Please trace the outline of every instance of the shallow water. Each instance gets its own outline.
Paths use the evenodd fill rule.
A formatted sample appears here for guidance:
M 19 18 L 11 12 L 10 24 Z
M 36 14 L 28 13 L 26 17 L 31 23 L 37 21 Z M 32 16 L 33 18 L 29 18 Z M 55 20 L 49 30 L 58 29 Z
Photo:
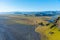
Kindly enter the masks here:
M 9 18 L 4 17 L 0 17 L 0 40 L 40 40 L 39 34 L 35 32 L 35 26 L 27 25 L 19 24 L 15 23 L 10 25 L 5 22 L 7 22 Z

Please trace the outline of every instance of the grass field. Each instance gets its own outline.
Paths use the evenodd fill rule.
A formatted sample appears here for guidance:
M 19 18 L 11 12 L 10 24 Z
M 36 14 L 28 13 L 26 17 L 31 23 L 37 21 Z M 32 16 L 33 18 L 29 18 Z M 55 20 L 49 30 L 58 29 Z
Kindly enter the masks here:
M 11 15 L 12 14 L 8 15 L 3 15 L 9 18 L 10 19 L 10 22 L 9 23 L 12 24 L 13 24 L 14 21 L 15 22 L 20 24 L 33 25 L 37 25 L 39 23 L 43 22 L 45 24 L 49 22 L 45 21 L 46 20 L 50 20 L 52 18 L 47 16 L 38 17 L 34 16 L 30 16 L 18 15 L 13 15 L 15 14 Z M 13 21 L 12 23 L 10 23 L 12 21 Z

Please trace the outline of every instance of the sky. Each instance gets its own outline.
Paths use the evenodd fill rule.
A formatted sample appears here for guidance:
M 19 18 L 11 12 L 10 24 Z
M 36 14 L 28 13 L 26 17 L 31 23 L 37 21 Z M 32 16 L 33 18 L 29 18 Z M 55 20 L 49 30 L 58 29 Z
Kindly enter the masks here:
M 17 11 L 21 12 L 19 11 L 25 12 L 23 11 L 28 12 L 34 11 L 32 12 L 41 11 L 60 11 L 60 0 L 0 0 L 0 12 L 6 12 Z

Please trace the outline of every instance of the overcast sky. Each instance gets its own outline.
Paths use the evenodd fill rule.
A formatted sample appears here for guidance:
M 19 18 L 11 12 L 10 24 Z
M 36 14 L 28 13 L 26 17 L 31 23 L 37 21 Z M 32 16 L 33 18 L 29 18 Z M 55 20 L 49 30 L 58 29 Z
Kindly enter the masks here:
M 4 12 L 17 11 L 36 11 L 34 12 L 39 11 L 60 11 L 60 0 L 0 0 L 0 12 Z

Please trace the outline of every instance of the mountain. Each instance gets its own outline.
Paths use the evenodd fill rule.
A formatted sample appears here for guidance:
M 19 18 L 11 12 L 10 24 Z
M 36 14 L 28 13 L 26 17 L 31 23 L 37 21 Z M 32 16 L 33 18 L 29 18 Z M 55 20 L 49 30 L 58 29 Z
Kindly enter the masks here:
M 19 14 L 23 15 L 27 15 L 30 16 L 28 15 L 35 16 L 51 16 L 60 15 L 60 11 L 44 11 L 40 12 L 0 12 L 0 14 L 12 14 L 21 15 Z
M 22 14 L 27 15 L 31 15 L 34 16 L 32 15 L 39 16 L 51 16 L 60 15 L 60 11 L 45 11 L 41 12 L 14 12 L 14 14 Z
M 43 11 L 45 12 L 40 12 L 35 14 L 35 16 L 51 16 L 60 15 L 60 11 Z

